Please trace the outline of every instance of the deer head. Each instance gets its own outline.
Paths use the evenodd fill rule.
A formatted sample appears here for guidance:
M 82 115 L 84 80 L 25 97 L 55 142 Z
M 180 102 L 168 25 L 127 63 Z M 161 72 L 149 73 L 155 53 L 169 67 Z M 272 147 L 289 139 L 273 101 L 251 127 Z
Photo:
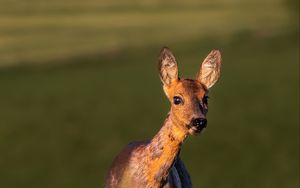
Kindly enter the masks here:
M 206 115 L 208 111 L 208 90 L 215 84 L 219 77 L 220 73 L 221 59 L 221 55 L 218 50 L 214 50 L 210 52 L 201 65 L 196 77 L 196 79 L 180 79 L 178 75 L 178 66 L 175 58 L 169 48 L 165 47 L 160 52 L 159 62 L 159 66 L 160 78 L 163 84 L 163 89 L 171 104 L 170 117 L 175 125 L 180 126 L 181 130 L 186 131 L 186 134 L 191 134 L 193 135 L 201 132 L 207 125 Z

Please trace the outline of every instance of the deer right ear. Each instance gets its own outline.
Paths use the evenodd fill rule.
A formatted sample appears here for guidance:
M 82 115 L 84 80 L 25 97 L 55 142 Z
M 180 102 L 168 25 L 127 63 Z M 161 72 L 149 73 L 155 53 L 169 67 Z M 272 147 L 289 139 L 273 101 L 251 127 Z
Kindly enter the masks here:
M 159 68 L 160 78 L 164 85 L 165 86 L 169 86 L 173 81 L 177 81 L 178 79 L 178 68 L 175 57 L 174 56 L 169 48 L 165 47 L 161 49 L 159 60 Z
M 218 50 L 214 50 L 210 52 L 203 62 L 199 71 L 197 75 L 196 79 L 206 86 L 208 89 L 212 87 L 216 82 L 218 79 L 220 75 L 221 59 L 221 55 L 219 51 Z

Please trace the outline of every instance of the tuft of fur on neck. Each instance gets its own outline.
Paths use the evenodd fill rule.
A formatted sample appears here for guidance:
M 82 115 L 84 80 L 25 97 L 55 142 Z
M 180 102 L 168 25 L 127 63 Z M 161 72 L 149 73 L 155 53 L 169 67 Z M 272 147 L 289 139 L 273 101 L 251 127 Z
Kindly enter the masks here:
M 160 187 L 164 185 L 167 181 L 168 174 L 174 163 L 180 151 L 182 143 L 186 139 L 187 135 L 187 131 L 185 126 L 180 123 L 173 121 L 172 114 L 168 114 L 163 126 L 157 134 L 153 138 L 147 146 L 146 151 L 147 149 L 148 157 L 145 166 L 147 166 L 147 172 L 148 179 L 150 183 L 154 187 Z

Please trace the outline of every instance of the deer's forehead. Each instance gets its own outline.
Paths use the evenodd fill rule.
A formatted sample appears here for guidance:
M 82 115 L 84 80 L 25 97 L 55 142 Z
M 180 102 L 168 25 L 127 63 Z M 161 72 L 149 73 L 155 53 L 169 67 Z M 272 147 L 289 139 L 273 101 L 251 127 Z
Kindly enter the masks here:
M 179 94 L 192 96 L 197 95 L 195 96 L 203 97 L 207 91 L 207 90 L 200 82 L 193 80 L 188 79 L 184 79 L 179 81 L 174 88 L 174 94 L 178 93 Z

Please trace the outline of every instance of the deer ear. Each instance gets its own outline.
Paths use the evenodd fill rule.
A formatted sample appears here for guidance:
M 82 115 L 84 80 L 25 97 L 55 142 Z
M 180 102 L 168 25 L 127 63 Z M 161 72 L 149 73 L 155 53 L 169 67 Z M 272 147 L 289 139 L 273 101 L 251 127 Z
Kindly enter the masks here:
M 206 86 L 208 89 L 212 87 L 217 81 L 220 75 L 221 59 L 221 55 L 219 51 L 220 50 L 212 50 L 204 60 L 198 73 L 196 79 Z
M 164 85 L 165 86 L 169 86 L 173 81 L 177 81 L 178 79 L 178 68 L 175 57 L 174 56 L 169 48 L 165 47 L 161 49 L 159 60 L 159 68 L 160 78 Z

